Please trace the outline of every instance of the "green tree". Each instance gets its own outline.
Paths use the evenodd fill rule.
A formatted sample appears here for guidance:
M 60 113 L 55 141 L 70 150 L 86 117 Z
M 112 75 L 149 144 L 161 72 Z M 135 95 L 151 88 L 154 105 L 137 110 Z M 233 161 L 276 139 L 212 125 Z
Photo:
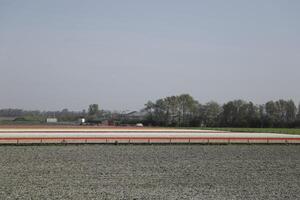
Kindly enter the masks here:
M 295 126 L 300 127 L 300 104 L 299 102 L 298 109 L 296 120 Z
M 152 125 L 156 125 L 156 122 L 154 118 L 155 105 L 156 104 L 151 101 L 148 101 L 145 105 L 144 110 L 147 113 L 145 117 L 146 123 Z
M 271 127 L 288 127 L 292 126 L 295 122 L 297 113 L 297 109 L 293 101 L 291 100 L 287 101 L 280 99 L 282 100 L 274 101 L 276 102 L 272 101 L 267 102 L 265 106 L 266 110 L 267 120 Z
M 98 104 L 91 104 L 90 106 L 89 104 L 88 113 L 88 117 L 91 118 L 96 118 L 99 114 L 100 112 Z
M 256 106 L 251 102 L 246 102 L 242 100 L 235 100 L 227 103 L 223 105 L 222 120 L 222 124 L 223 126 L 240 127 L 254 127 L 259 126 L 259 108 Z
M 198 102 L 189 95 L 184 94 L 179 96 L 172 96 L 161 99 L 159 99 L 154 103 L 149 101 L 145 106 L 145 110 L 148 112 L 147 117 L 153 121 L 155 125 L 168 126 L 190 126 L 195 120 L 197 115 L 198 109 Z
M 164 99 L 158 99 L 155 104 L 154 109 L 154 120 L 156 121 L 156 125 L 165 126 L 169 125 L 168 124 L 167 121 L 168 123 L 169 114 L 167 108 L 166 101 L 165 103 Z
M 203 125 L 204 125 L 208 127 L 215 127 L 219 126 L 220 114 L 222 113 L 222 109 L 220 105 L 216 102 L 212 101 L 207 103 L 202 107 L 203 123 Z
M 279 115 L 278 108 L 277 104 L 273 101 L 270 101 L 265 104 L 265 108 L 267 121 L 270 127 L 272 127 L 276 126 L 276 124 L 280 119 Z
M 300 102 L 298 106 L 297 119 L 300 120 Z
M 290 126 L 295 122 L 297 115 L 297 108 L 294 102 L 292 101 L 294 100 L 290 100 L 286 102 L 285 107 L 285 115 L 286 113 L 285 118 L 286 118 L 285 121 L 286 121 L 288 126 Z
M 194 120 L 197 115 L 199 104 L 193 97 L 187 94 L 183 94 L 177 97 L 178 101 L 178 108 L 179 114 L 178 125 L 181 126 L 190 126 L 192 121 L 194 121 Z

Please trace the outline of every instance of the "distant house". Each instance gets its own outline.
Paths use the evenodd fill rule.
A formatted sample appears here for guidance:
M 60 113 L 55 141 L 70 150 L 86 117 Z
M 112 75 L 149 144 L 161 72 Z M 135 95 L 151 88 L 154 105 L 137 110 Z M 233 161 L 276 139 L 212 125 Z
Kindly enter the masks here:
M 46 121 L 46 123 L 57 123 L 58 121 L 58 119 L 56 118 L 47 118 Z

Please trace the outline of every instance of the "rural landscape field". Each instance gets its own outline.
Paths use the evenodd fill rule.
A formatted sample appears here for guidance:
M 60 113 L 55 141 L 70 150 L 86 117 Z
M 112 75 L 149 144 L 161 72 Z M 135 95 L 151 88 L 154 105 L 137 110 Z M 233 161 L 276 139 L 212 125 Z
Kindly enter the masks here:
M 221 128 L 216 127 L 212 128 L 210 127 L 202 128 L 194 127 L 189 129 L 200 130 L 215 130 L 222 131 L 239 132 L 245 132 L 262 133 L 276 133 L 291 134 L 295 134 L 299 135 L 300 133 L 300 129 L 298 128 L 229 128 L 231 127 Z
M 296 200 L 300 199 L 300 58 L 300 1 L 264 0 L 239 1 L 205 0 L 154 0 L 150 1 L 132 0 L 123 1 L 89 0 L 54 0 L 48 1 L 26 0 L 0 0 L 0 200 L 80 199 L 127 200 L 174 200 Z
M 0 195 L 1 199 L 122 199 L 209 199 L 213 200 L 226 199 L 287 199 L 294 200 L 300 198 L 299 157 L 300 146 L 288 146 L 276 145 L 268 146 L 256 145 L 236 146 L 232 145 L 218 146 L 184 145 L 174 145 L 170 146 L 154 145 L 150 146 L 130 145 L 112 145 L 54 146 L 0 146 L 0 155 L 1 159 L 0 172 L 1 179 L 0 184 L 1 191 Z
M 104 127 L 98 126 L 59 126 L 61 125 L 51 126 L 4 126 L 0 127 L 0 144 L 10 144 L 14 145 L 31 144 L 116 144 L 120 143 L 127 144 L 258 144 L 300 144 L 300 135 L 296 134 L 277 133 L 267 132 L 244 132 L 246 131 L 234 132 L 221 130 L 195 129 L 197 128 L 192 129 L 157 127 L 134 127 L 108 126 Z

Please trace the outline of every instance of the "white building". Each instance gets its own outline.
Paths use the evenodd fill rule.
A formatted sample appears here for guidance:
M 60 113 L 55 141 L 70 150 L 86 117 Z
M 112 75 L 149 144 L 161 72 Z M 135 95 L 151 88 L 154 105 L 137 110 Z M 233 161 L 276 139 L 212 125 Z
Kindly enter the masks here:
M 80 123 L 78 124 L 84 124 L 86 122 L 85 118 L 79 118 L 78 122 Z
M 58 122 L 57 118 L 47 118 L 46 121 L 48 123 L 57 123 Z

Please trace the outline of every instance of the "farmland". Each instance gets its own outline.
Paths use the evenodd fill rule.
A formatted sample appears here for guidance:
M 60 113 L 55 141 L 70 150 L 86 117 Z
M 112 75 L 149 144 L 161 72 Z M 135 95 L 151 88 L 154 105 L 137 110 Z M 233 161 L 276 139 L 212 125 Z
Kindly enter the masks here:
M 20 127 L 0 128 L 0 144 L 26 144 L 65 143 L 79 143 L 83 144 L 92 143 L 141 143 L 145 144 L 162 143 L 168 144 L 182 143 L 221 144 L 227 144 L 242 143 L 247 144 L 252 143 L 279 143 L 283 144 L 298 143 L 300 142 L 300 135 L 265 133 L 237 132 L 232 132 L 208 130 L 177 129 L 133 127 L 101 127 L 78 128 L 76 127 L 70 128 L 58 126 L 46 127 L 31 127 L 26 126 Z
M 188 129 L 201 130 L 216 130 L 221 131 L 238 132 L 244 132 L 261 133 L 276 133 L 287 134 L 291 134 L 300 135 L 300 128 L 210 128 L 204 127 L 206 128 L 190 128 Z
M 145 146 L 133 145 L 50 145 L 48 146 L 0 146 L 0 199 L 211 199 L 215 200 L 228 199 L 292 199 L 300 199 L 300 146 L 296 145 L 242 145 L 209 146 L 197 145 L 149 145 Z

